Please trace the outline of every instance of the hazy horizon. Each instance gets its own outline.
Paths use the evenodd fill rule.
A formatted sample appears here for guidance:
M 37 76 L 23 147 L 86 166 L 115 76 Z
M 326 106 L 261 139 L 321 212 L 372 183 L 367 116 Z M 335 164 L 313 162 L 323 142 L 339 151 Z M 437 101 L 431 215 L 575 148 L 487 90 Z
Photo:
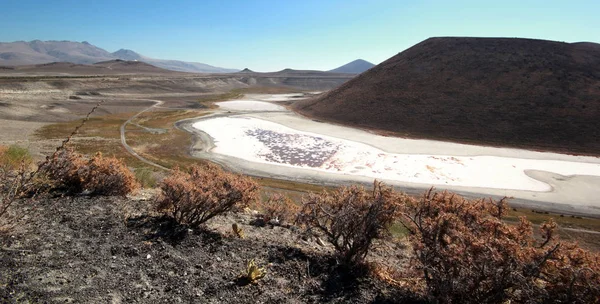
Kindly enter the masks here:
M 573 42 L 600 42 L 600 21 L 594 14 L 600 10 L 600 3 L 593 1 L 530 1 L 523 3 L 516 1 L 489 2 L 471 1 L 422 1 L 418 3 L 378 0 L 366 2 L 353 0 L 311 1 L 296 2 L 288 1 L 181 1 L 174 3 L 159 1 L 109 1 L 85 3 L 77 1 L 40 1 L 27 0 L 5 4 L 0 14 L 0 26 L 8 31 L 0 32 L 0 42 L 43 40 L 85 41 L 111 52 L 121 49 L 129 49 L 152 58 L 192 61 L 227 68 L 249 68 L 256 71 L 277 71 L 285 68 L 327 70 L 333 69 L 356 59 L 362 59 L 377 64 L 415 44 L 430 37 L 443 36 L 495 37 L 518 37 Z

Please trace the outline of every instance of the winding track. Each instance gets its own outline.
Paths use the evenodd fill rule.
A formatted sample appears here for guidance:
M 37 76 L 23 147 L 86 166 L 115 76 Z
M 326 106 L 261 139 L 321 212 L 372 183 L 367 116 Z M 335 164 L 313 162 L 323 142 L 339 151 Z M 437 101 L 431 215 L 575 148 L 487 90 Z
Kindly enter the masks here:
M 127 144 L 125 133 L 125 128 L 132 120 L 136 118 L 140 115 L 154 108 L 163 104 L 163 101 L 159 100 L 149 99 L 134 99 L 141 101 L 148 101 L 155 102 L 155 104 L 147 108 L 146 108 L 132 116 L 120 126 L 120 132 L 121 144 L 127 151 L 129 153 L 141 161 L 149 165 L 165 170 L 169 171 L 170 169 L 155 163 L 143 157 L 133 150 L 133 148 Z

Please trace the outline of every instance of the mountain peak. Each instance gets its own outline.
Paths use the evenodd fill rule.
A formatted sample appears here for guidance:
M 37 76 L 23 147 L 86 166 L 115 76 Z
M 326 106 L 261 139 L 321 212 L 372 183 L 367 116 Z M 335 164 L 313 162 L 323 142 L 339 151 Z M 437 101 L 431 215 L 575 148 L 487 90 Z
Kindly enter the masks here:
M 329 72 L 342 73 L 355 74 L 359 74 L 375 66 L 375 65 L 365 60 L 361 59 L 357 59 L 353 61 L 337 68 L 329 71 Z
M 112 53 L 112 55 L 120 59 L 127 60 L 138 60 L 142 59 L 142 56 L 139 54 L 131 50 L 127 49 L 120 49 L 117 51 Z

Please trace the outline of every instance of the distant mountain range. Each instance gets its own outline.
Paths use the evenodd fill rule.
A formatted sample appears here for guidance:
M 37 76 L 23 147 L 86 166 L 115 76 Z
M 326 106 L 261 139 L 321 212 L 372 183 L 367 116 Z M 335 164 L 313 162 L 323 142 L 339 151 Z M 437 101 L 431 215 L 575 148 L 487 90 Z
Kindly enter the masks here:
M 173 60 L 167 60 L 150 58 L 139 54 L 131 50 L 121 49 L 113 53 L 106 51 L 87 42 L 57 41 L 45 41 L 35 40 L 30 42 L 19 41 L 8 43 L 0 43 L 0 66 L 34 65 L 55 62 L 68 62 L 76 64 L 91 64 L 104 61 L 108 61 L 117 59 L 130 61 L 135 60 L 144 62 L 160 68 L 176 71 L 198 73 L 229 73 L 238 71 L 240 70 L 217 67 L 202 63 Z
M 45 41 L 35 40 L 30 42 L 21 41 L 6 43 L 0 41 L 0 66 L 10 66 L 33 65 L 43 64 L 55 62 L 67 62 L 75 64 L 82 64 L 87 65 L 110 60 L 141 61 L 160 68 L 175 71 L 197 73 L 231 73 L 240 71 L 241 70 L 217 67 L 202 63 L 173 60 L 157 59 L 144 56 L 134 51 L 126 49 L 121 49 L 112 53 L 86 42 L 60 41 Z M 349 63 L 327 72 L 350 74 L 359 74 L 369 69 L 375 65 L 362 59 L 358 59 Z M 281 72 L 292 71 L 289 68 Z
M 369 62 L 362 59 L 358 59 L 332 70 L 328 72 L 338 73 L 359 74 L 364 72 L 375 66 L 375 65 Z

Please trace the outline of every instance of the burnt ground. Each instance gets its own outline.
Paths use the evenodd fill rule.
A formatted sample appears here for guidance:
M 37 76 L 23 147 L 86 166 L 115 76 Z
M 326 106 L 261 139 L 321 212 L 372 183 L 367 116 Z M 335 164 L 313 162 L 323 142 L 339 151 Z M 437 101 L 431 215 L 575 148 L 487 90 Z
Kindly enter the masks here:
M 296 229 L 252 225 L 255 216 L 245 213 L 213 218 L 204 229 L 193 230 L 179 226 L 169 219 L 152 213 L 149 208 L 151 200 L 106 197 L 100 198 L 77 197 L 46 200 L 39 204 L 31 220 L 0 240 L 0 303 L 11 303 L 322 303 L 387 303 L 408 301 L 397 290 L 383 282 L 370 278 L 365 270 L 348 271 L 337 264 L 330 247 L 310 239 L 306 240 Z M 255 284 L 248 284 L 239 278 L 250 259 L 255 259 L 258 265 L 267 267 L 267 276 Z M 369 258 L 375 261 L 389 261 L 391 256 L 404 256 L 403 249 L 380 246 Z M 231 232 L 231 223 L 238 223 L 245 233 L 245 239 L 236 238 Z

